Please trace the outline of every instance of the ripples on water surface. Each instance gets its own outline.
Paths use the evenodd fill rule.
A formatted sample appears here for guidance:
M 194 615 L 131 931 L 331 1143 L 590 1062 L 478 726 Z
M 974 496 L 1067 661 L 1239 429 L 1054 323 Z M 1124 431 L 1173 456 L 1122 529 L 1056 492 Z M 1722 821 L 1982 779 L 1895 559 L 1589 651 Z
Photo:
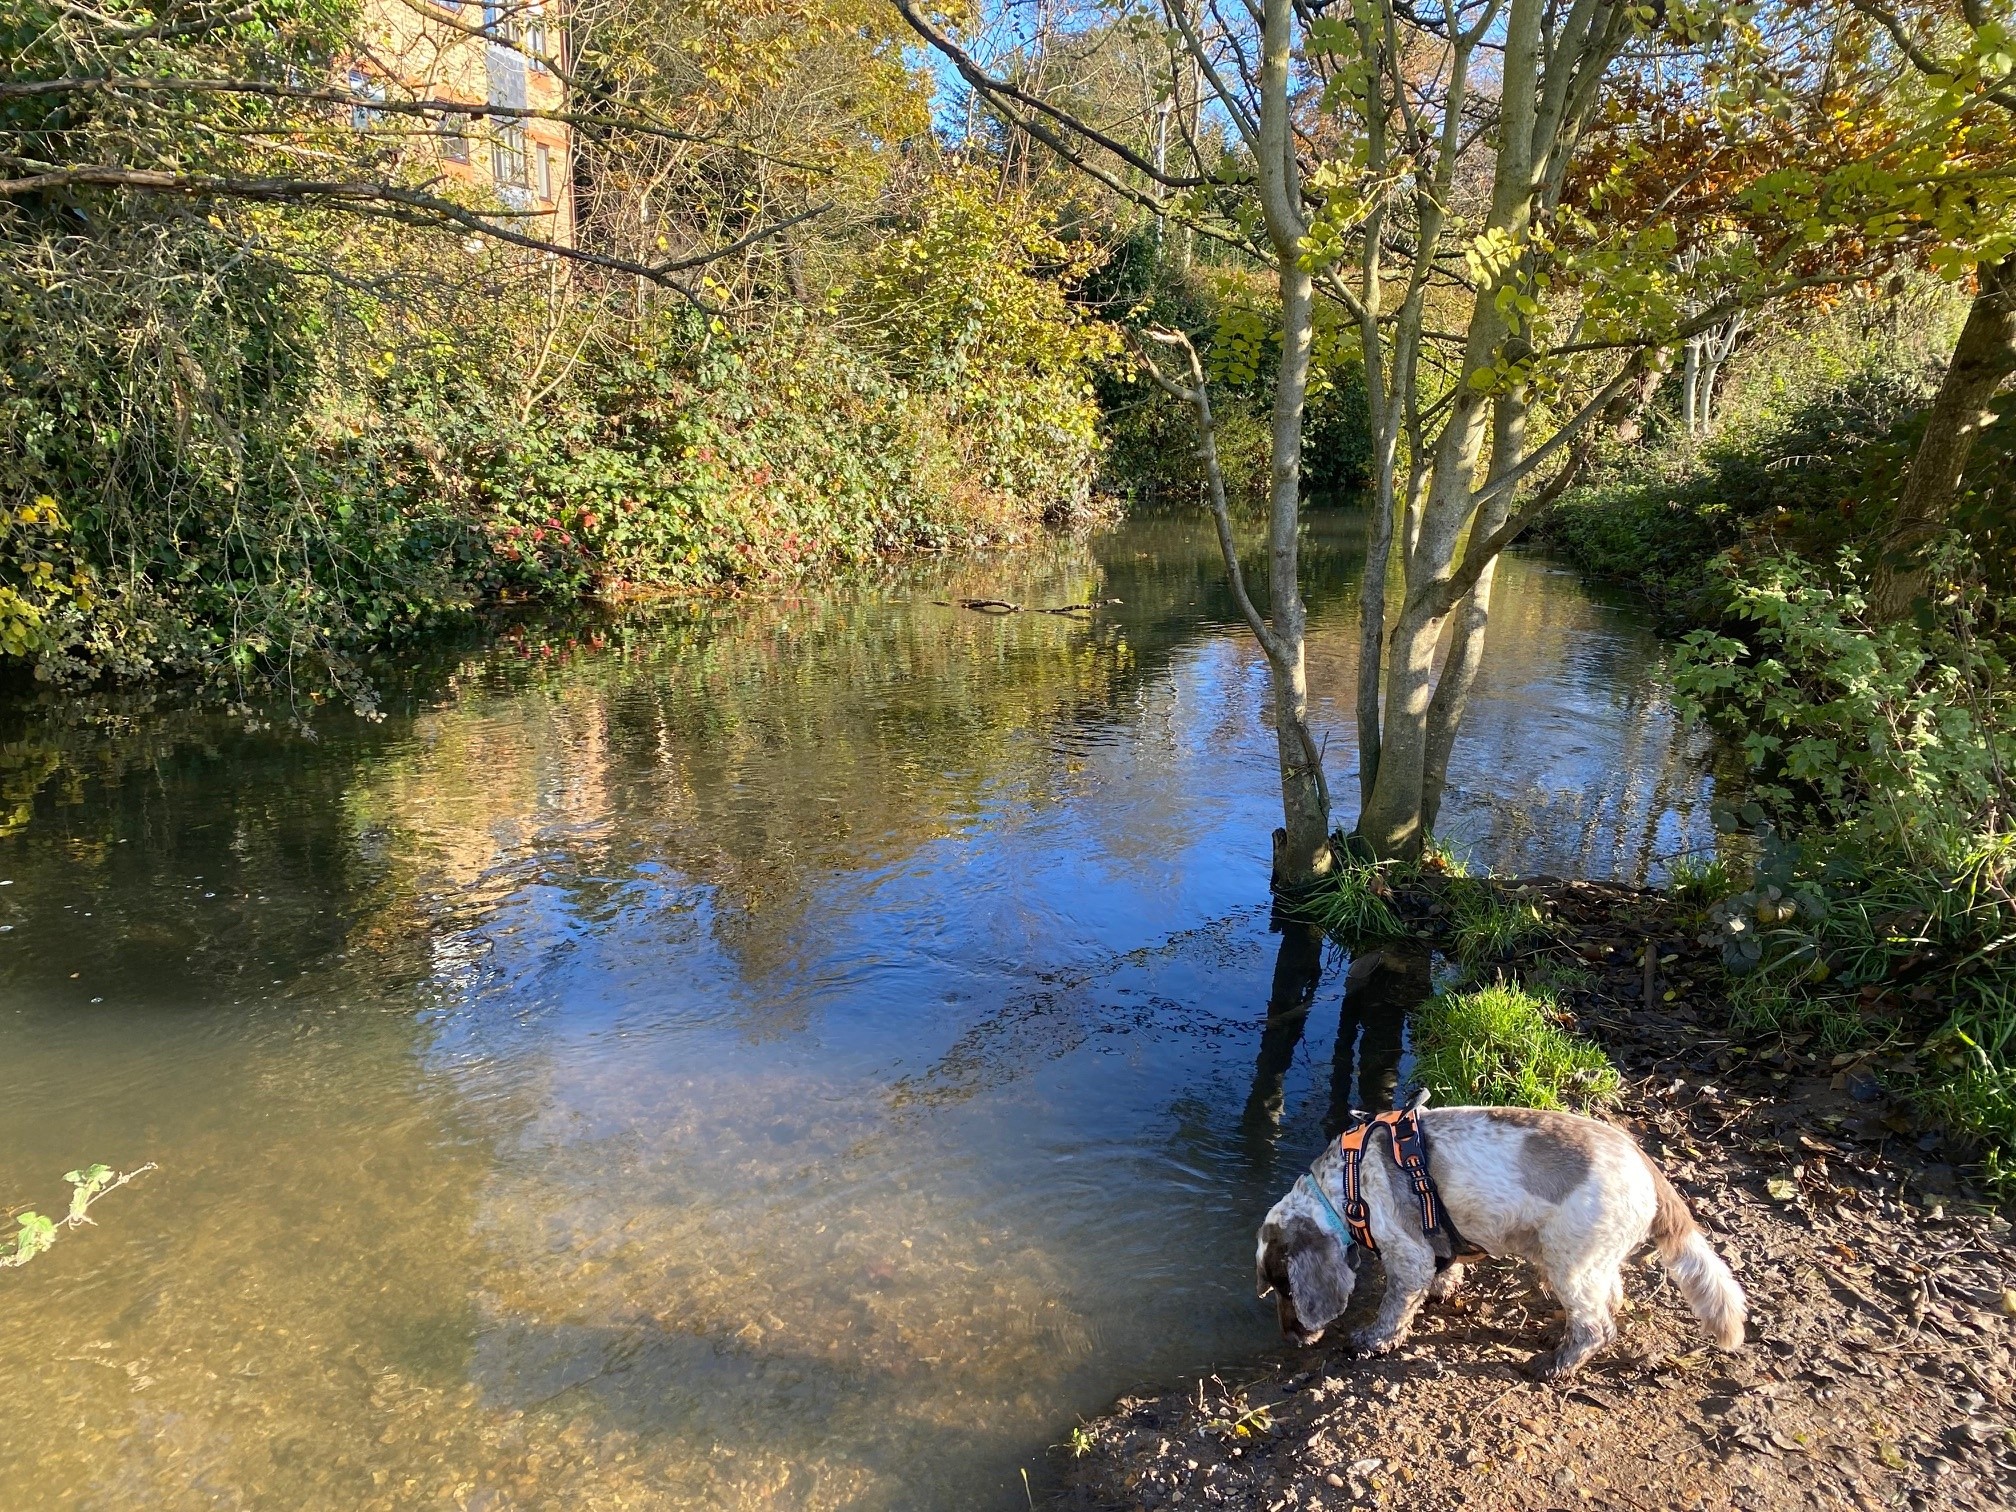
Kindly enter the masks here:
M 79 1161 L 161 1165 L 26 1270 L 0 1273 L 0 1481 L 14 1507 L 1020 1507 L 1020 1470 L 1121 1390 L 1271 1349 L 1271 1313 L 1250 1296 L 1251 1226 L 1320 1137 L 1343 972 L 1330 960 L 1300 1047 L 1259 1044 L 1279 938 L 1267 932 L 1266 855 L 1278 808 L 1262 661 L 1232 620 L 1207 529 L 1153 519 L 1025 557 L 918 572 L 869 592 L 647 611 L 565 635 L 531 632 L 428 675 L 381 726 L 333 725 L 316 745 L 184 712 L 100 727 L 15 715 L 0 766 L 0 1205 L 49 1207 Z M 1700 834 L 1708 782 L 1676 734 L 1647 628 L 1543 560 L 1516 556 L 1502 570 L 1493 645 L 1445 806 L 1450 833 L 1497 869 L 1632 875 Z M 1353 520 L 1314 529 L 1311 670 L 1339 794 L 1352 794 Z M 1119 597 L 1093 624 L 933 607 L 955 593 L 1048 603 Z

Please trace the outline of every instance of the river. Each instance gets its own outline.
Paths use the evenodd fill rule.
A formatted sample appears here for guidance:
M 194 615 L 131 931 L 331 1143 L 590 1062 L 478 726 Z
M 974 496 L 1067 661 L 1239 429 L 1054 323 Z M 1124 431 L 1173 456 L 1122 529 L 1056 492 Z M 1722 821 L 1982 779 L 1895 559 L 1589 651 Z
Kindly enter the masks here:
M 0 746 L 0 1205 L 55 1207 L 73 1165 L 159 1163 L 28 1267 L 0 1272 L 0 1483 L 14 1508 L 1014 1508 L 1044 1491 L 1044 1450 L 1121 1392 L 1278 1347 L 1250 1280 L 1253 1225 L 1321 1138 L 1343 975 L 1333 954 L 1302 1040 L 1266 1067 L 1260 1039 L 1280 937 L 1269 933 L 1266 858 L 1279 807 L 1263 663 L 1235 619 L 1202 521 L 1152 517 L 1012 557 L 914 565 L 810 595 L 668 605 L 520 627 L 407 670 L 380 724 L 325 714 L 310 742 L 269 721 L 121 703 L 11 710 Z M 1671 712 L 1646 618 L 1539 556 L 1511 555 L 1501 569 L 1493 640 L 1444 806 L 1448 836 L 1481 866 L 1631 878 L 1706 833 L 1710 778 Z M 1350 811 L 1357 521 L 1323 515 L 1310 528 L 1311 681 L 1341 809 Z M 965 594 L 1039 605 L 1117 598 L 1088 618 L 985 615 L 932 603 Z

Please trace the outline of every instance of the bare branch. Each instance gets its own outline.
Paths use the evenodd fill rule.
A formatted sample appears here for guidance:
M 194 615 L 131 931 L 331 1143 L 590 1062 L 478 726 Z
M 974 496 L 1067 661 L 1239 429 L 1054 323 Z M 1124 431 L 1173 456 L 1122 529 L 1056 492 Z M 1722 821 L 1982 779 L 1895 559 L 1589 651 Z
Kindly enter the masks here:
M 1207 472 L 1207 497 L 1236 605 L 1271 662 L 1281 666 L 1289 661 L 1289 652 L 1254 604 L 1246 587 L 1231 524 L 1215 437 L 1216 425 L 1209 401 L 1208 384 L 1198 355 L 1187 334 L 1160 327 L 1147 330 L 1148 339 L 1180 350 L 1186 357 L 1193 385 L 1187 388 L 1165 375 L 1141 343 L 1141 335 L 1130 328 L 1125 331 L 1126 339 L 1146 373 L 1167 393 L 1192 407 L 1199 434 L 1199 455 Z
M 93 76 L 0 82 L 0 100 L 33 98 L 53 95 L 131 92 L 235 95 L 367 109 L 380 114 L 466 116 L 473 119 L 542 120 L 590 129 L 618 130 L 684 144 L 709 147 L 759 159 L 801 172 L 828 173 L 828 166 L 786 160 L 728 140 L 675 130 L 636 117 L 428 97 L 410 100 L 388 99 L 342 91 L 309 88 L 261 80 Z
M 899 14 L 928 44 L 948 59 L 967 82 L 993 103 L 1009 100 L 1047 117 L 1066 130 L 1100 146 L 1154 182 L 1173 189 L 1191 188 L 1221 182 L 1215 178 L 1171 175 L 1131 148 L 1035 95 L 989 73 L 945 33 L 920 14 L 912 0 L 892 0 Z
M 732 243 L 684 258 L 646 264 L 549 241 L 497 224 L 500 219 L 521 218 L 548 212 L 477 211 L 430 193 L 378 182 L 273 178 L 240 179 L 103 165 L 51 169 L 0 182 L 0 199 L 73 187 L 104 187 L 198 199 L 228 199 L 275 203 L 326 203 L 334 208 L 381 215 L 413 225 L 442 229 L 444 222 L 516 246 L 646 278 L 679 289 L 672 276 L 723 259 L 827 211 L 832 205 L 824 202 L 788 218 L 761 226 Z

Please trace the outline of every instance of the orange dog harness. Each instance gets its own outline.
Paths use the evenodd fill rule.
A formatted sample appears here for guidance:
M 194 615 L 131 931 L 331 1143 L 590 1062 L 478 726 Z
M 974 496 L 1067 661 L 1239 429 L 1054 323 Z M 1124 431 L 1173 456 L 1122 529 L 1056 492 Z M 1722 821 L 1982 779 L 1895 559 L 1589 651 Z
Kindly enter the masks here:
M 1369 1209 L 1362 1196 L 1362 1162 L 1371 1134 L 1383 1125 L 1388 1131 L 1394 1158 L 1418 1201 L 1423 1232 L 1432 1240 L 1439 1233 L 1459 1254 L 1469 1248 L 1457 1235 L 1446 1217 L 1428 1168 L 1427 1148 L 1416 1107 L 1376 1114 L 1353 1112 L 1353 1125 L 1340 1135 L 1335 1145 L 1341 1160 L 1342 1212 L 1333 1207 L 1312 1170 L 1306 1179 L 1325 1209 L 1340 1220 L 1351 1241 L 1376 1254 L 1377 1246 L 1369 1226 Z

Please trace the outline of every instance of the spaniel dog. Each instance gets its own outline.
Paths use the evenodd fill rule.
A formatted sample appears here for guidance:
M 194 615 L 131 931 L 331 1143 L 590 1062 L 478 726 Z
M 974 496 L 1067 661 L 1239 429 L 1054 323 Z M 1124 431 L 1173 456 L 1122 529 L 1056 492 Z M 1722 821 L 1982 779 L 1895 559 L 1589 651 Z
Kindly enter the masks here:
M 1564 1377 L 1616 1339 L 1613 1312 L 1622 1300 L 1621 1264 L 1648 1238 L 1709 1337 L 1724 1350 L 1742 1347 L 1746 1300 L 1725 1263 L 1707 1243 L 1684 1200 L 1631 1137 L 1611 1125 L 1561 1112 L 1493 1106 L 1420 1110 L 1431 1175 L 1446 1215 L 1469 1250 L 1522 1257 L 1537 1265 L 1566 1312 L 1567 1328 L 1559 1348 L 1536 1357 L 1531 1366 L 1544 1378 Z M 1341 1156 L 1333 1142 L 1298 1185 L 1271 1208 L 1258 1233 L 1258 1294 L 1274 1293 L 1283 1334 L 1304 1344 L 1314 1343 L 1349 1304 L 1361 1251 L 1341 1224 Z M 1449 1294 L 1461 1281 L 1462 1263 L 1447 1235 L 1425 1235 L 1415 1197 L 1394 1159 L 1389 1135 L 1374 1133 L 1363 1151 L 1360 1184 L 1372 1238 L 1385 1271 L 1385 1294 L 1376 1318 L 1349 1339 L 1356 1350 L 1376 1355 L 1402 1343 L 1424 1298 Z

